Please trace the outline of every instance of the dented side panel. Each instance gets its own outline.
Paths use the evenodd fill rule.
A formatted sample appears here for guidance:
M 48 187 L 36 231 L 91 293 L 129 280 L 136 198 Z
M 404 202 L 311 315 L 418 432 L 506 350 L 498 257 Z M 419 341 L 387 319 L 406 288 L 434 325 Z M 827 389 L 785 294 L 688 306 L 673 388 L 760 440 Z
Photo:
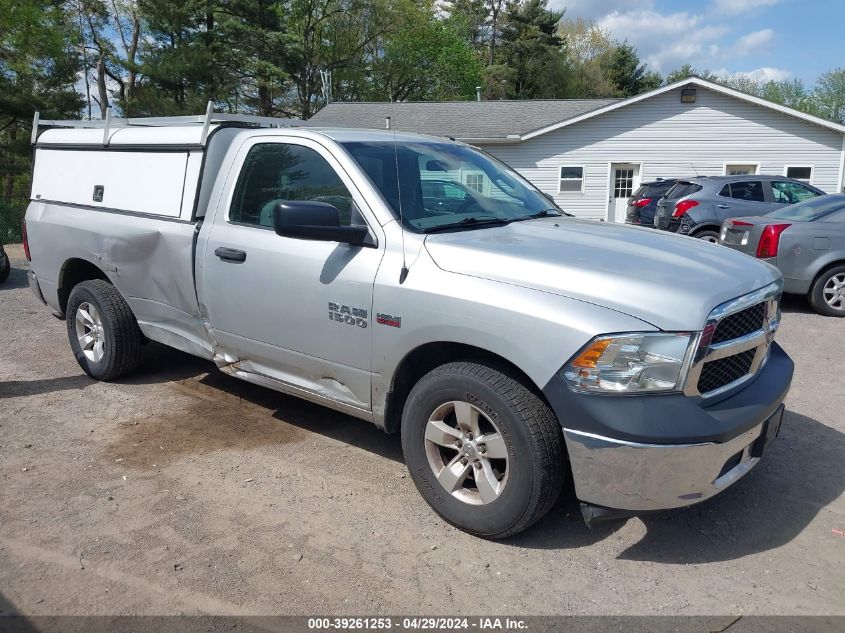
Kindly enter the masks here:
M 46 292 L 45 298 L 54 310 L 60 311 L 59 291 L 66 282 L 63 277 L 75 259 L 92 264 L 102 271 L 128 301 L 144 334 L 150 338 L 195 354 L 210 357 L 211 346 L 199 314 L 193 278 L 193 249 L 196 225 L 190 222 L 111 211 L 80 208 L 68 205 L 34 201 L 27 211 L 27 228 L 32 260 L 32 268 Z

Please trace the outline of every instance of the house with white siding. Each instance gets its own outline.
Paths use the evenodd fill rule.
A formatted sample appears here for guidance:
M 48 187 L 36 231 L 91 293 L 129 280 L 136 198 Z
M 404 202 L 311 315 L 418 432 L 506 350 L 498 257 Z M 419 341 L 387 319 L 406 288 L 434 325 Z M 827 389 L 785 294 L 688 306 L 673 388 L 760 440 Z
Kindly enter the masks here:
M 316 125 L 392 129 L 452 138 L 480 147 L 510 165 L 544 192 L 551 194 L 560 207 L 583 218 L 624 222 L 626 200 L 641 182 L 666 178 L 714 175 L 757 174 L 783 175 L 803 180 L 829 193 L 841 192 L 845 183 L 845 126 L 694 77 L 689 78 L 628 99 L 600 99 L 399 103 L 331 103 L 311 119 Z M 464 183 L 476 189 L 485 187 L 483 174 L 464 174 Z

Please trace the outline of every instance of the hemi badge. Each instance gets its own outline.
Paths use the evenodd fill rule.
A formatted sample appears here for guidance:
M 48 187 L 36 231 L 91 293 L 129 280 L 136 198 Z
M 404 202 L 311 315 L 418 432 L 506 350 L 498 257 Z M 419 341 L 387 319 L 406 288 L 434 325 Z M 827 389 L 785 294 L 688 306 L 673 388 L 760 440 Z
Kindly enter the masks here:
M 392 327 L 401 328 L 401 317 L 392 316 L 392 315 L 381 313 L 377 313 L 377 317 L 376 320 L 378 324 L 384 325 Z

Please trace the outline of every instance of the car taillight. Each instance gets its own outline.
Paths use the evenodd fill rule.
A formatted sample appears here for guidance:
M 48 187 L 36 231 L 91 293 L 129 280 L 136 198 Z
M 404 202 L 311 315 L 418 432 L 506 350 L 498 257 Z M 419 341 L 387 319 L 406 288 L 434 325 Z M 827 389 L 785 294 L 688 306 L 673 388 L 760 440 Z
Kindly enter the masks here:
M 22 223 L 22 237 L 24 252 L 26 260 L 31 262 L 31 258 L 26 227 L 26 223 L 25 218 Z
M 638 200 L 637 200 L 632 203 L 634 207 L 644 207 L 648 205 L 650 203 L 652 199 L 650 198 L 643 198 Z
M 779 240 L 781 233 L 792 224 L 774 224 L 768 225 L 764 228 L 758 244 L 756 255 L 757 258 L 770 258 L 776 256 L 779 248 Z
M 685 213 L 690 209 L 699 206 L 699 202 L 694 200 L 682 200 L 675 205 L 672 217 L 677 218 L 681 217 Z
M 731 220 L 731 225 L 732 227 L 737 226 L 752 226 L 752 223 L 742 221 L 738 220 Z

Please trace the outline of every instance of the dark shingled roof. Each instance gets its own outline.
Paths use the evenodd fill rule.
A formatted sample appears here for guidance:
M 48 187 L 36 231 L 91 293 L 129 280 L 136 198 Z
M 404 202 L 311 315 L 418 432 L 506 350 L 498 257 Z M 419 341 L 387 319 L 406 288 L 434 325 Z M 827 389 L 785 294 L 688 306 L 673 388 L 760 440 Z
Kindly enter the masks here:
M 362 103 L 344 102 L 330 103 L 309 120 L 320 126 L 335 126 L 361 128 L 385 129 L 385 117 L 391 116 L 391 129 L 437 136 L 447 136 L 459 139 L 492 139 L 524 134 L 534 130 L 561 122 L 619 101 L 619 99 L 568 99 L 564 100 L 472 101 L 440 102 L 366 102 Z

